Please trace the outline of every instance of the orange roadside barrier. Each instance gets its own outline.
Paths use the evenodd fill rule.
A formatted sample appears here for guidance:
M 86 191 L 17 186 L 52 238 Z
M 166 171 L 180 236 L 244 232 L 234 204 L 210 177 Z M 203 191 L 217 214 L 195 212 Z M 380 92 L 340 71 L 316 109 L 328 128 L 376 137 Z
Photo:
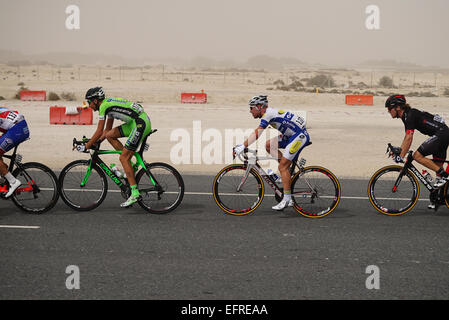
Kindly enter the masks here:
M 20 100 L 25 101 L 46 101 L 46 91 L 35 91 L 23 90 L 21 91 L 20 92 Z
M 181 93 L 181 103 L 207 103 L 207 94 L 202 92 L 203 93 Z
M 56 106 L 50 106 L 50 124 L 63 125 L 92 125 L 93 119 L 93 111 L 89 108 L 85 108 L 77 107 L 78 114 L 66 114 L 66 107 Z
M 373 95 L 346 95 L 345 99 L 345 103 L 348 105 L 373 105 Z

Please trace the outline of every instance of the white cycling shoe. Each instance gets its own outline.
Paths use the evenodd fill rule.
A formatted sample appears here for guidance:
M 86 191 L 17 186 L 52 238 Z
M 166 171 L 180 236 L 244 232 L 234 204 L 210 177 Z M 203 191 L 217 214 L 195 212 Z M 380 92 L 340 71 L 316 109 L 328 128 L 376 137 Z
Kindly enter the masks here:
M 126 199 L 128 200 L 120 205 L 123 209 L 124 208 L 128 207 L 132 205 L 138 201 L 139 201 L 140 197 L 140 195 L 137 197 L 135 197 L 131 195 L 128 199 Z
M 273 210 L 280 211 L 284 210 L 287 207 L 292 207 L 294 206 L 294 202 L 293 199 L 291 199 L 288 201 L 284 199 L 275 206 L 272 207 Z
M 7 198 L 11 196 L 17 189 L 21 184 L 21 180 L 20 182 L 17 178 L 15 182 L 16 183 L 11 184 L 8 192 L 5 196 L 5 198 Z
M 434 188 L 440 188 L 445 185 L 448 180 L 449 182 L 449 176 L 447 177 L 437 177 L 435 182 L 434 184 Z

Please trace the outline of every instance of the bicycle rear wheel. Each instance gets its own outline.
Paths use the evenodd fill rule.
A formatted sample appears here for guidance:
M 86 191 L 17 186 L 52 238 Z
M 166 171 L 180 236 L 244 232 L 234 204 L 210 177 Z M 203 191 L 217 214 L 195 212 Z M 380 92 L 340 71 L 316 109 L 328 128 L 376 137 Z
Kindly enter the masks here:
M 158 162 L 156 163 L 147 164 L 147 168 L 151 174 L 149 175 L 146 170 L 142 169 L 139 171 L 136 177 L 136 181 L 141 195 L 141 199 L 138 202 L 141 207 L 147 211 L 154 214 L 164 214 L 172 211 L 178 207 L 182 201 L 185 189 L 182 177 L 175 168 L 167 164 Z
M 415 176 L 409 171 L 405 172 L 398 182 L 398 180 L 403 169 L 401 166 L 391 165 L 379 169 L 372 177 L 369 182 L 368 189 L 368 194 L 370 202 L 380 213 L 388 215 L 400 215 L 405 213 L 412 209 L 418 201 L 419 193 L 419 185 Z
M 336 208 L 339 203 L 341 195 L 341 188 L 338 179 L 329 170 L 322 167 L 314 166 L 312 167 L 307 167 L 295 174 L 295 175 L 292 179 L 291 190 L 293 199 L 295 204 L 294 209 L 299 213 L 306 217 L 313 218 L 321 218 L 328 215 Z
M 215 201 L 217 204 L 225 213 L 233 215 L 246 215 L 251 213 L 259 206 L 263 199 L 264 193 L 264 184 L 259 174 L 253 169 L 249 173 L 245 181 L 244 179 L 247 168 L 244 164 L 233 164 L 222 169 L 216 176 L 213 183 L 213 193 Z M 240 190 L 237 190 L 242 181 L 244 182 Z
M 59 198 L 58 185 L 58 181 L 56 176 L 52 170 L 46 166 L 42 164 L 34 162 L 30 162 L 21 165 L 13 171 L 13 175 L 23 183 L 14 193 L 11 198 L 15 205 L 22 210 L 29 213 L 40 214 L 46 212 L 55 206 Z
M 89 160 L 77 160 L 70 163 L 65 167 L 62 170 L 59 177 L 59 181 L 61 197 L 65 204 L 76 211 L 89 211 L 98 207 L 104 200 L 107 194 L 108 186 L 106 177 L 102 170 L 96 165 L 92 166 L 91 172 L 84 186 L 81 184 L 85 178 L 89 168 L 90 162 Z

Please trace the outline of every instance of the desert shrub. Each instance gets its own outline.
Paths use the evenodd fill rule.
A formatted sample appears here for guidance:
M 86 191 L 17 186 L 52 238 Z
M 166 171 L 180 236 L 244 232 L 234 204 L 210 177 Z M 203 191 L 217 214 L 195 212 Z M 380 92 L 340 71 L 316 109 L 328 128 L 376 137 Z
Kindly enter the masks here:
M 279 79 L 275 81 L 274 80 L 273 85 L 280 86 L 284 86 L 285 84 L 283 80 Z
M 55 101 L 60 100 L 60 98 L 57 94 L 53 92 L 49 92 L 48 96 L 48 100 L 51 101 Z
M 444 93 L 443 91 L 443 95 L 448 96 L 449 96 L 449 88 L 445 88 Z
M 312 87 L 335 87 L 335 82 L 332 77 L 333 76 L 329 76 L 322 74 L 321 75 L 317 75 L 307 80 L 307 86 Z
M 76 97 L 74 93 L 70 92 L 64 92 L 62 93 L 61 94 L 61 98 L 67 101 L 75 101 L 76 99 Z
M 26 84 L 23 82 L 19 82 L 17 85 L 21 87 L 22 87 Z
M 386 88 L 390 88 L 394 87 L 393 79 L 387 76 L 383 76 L 379 81 L 379 86 Z
M 355 86 L 359 89 L 367 89 L 368 87 L 368 85 L 363 82 L 360 82 Z
M 296 80 L 291 83 L 291 84 L 287 86 L 289 90 L 296 91 L 302 91 L 303 87 L 304 87 L 302 83 L 300 81 Z
M 14 98 L 19 100 L 20 98 L 20 92 L 23 90 L 29 90 L 27 87 L 21 86 L 17 92 L 16 93 L 14 97 Z

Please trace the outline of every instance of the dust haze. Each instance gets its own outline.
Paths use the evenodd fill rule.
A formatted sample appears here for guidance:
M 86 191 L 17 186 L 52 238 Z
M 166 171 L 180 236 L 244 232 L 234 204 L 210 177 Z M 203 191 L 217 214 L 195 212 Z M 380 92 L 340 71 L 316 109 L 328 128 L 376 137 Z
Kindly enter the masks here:
M 229 0 L 225 1 L 205 0 L 164 0 L 94 1 L 80 0 L 72 1 L 50 0 L 31 1 L 25 0 L 1 0 L 0 21 L 0 50 L 28 55 L 67 52 L 114 55 L 125 59 L 192 59 L 196 57 L 205 57 L 222 60 L 245 61 L 251 56 L 264 55 L 276 57 L 291 57 L 305 62 L 338 65 L 351 65 L 374 59 L 389 59 L 413 64 L 449 67 L 449 43 L 447 39 L 449 28 L 449 1 L 443 0 L 424 1 L 410 0 L 379 1 L 347 0 L 336 1 L 260 0 Z M 73 4 L 80 8 L 80 30 L 69 30 L 64 26 L 67 15 L 64 9 Z M 364 26 L 368 15 L 365 10 L 368 5 L 377 5 L 380 10 L 380 30 L 369 30 Z

